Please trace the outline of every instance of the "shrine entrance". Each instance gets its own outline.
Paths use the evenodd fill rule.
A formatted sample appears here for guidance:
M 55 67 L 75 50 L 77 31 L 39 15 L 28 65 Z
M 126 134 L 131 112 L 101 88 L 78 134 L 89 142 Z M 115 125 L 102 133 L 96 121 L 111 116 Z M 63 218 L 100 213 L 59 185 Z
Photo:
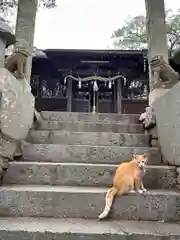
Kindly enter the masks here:
M 116 102 L 115 93 L 115 89 L 113 84 L 111 88 L 107 87 L 109 86 L 104 82 L 97 82 L 98 87 L 98 91 L 94 91 L 93 88 L 93 82 L 87 81 L 89 82 L 82 82 L 80 87 L 78 82 L 76 81 L 72 81 L 72 109 L 71 107 L 72 112 L 87 112 L 108 113 L 114 113 L 116 112 L 115 105 L 116 107 L 115 100 Z

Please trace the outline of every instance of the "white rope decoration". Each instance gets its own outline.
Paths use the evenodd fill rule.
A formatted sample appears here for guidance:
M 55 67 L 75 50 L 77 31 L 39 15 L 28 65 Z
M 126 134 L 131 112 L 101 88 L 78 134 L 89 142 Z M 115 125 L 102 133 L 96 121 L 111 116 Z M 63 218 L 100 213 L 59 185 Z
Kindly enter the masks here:
M 112 84 L 113 84 L 115 80 L 122 78 L 124 81 L 125 82 L 126 82 L 126 78 L 122 75 L 117 75 L 113 77 L 107 77 L 109 78 L 93 75 L 94 76 L 90 76 L 83 78 L 79 77 L 75 77 L 72 75 L 67 75 L 64 79 L 64 83 L 66 84 L 67 79 L 70 78 L 76 81 L 78 81 L 78 88 L 81 88 L 81 82 L 84 81 L 84 82 L 87 81 L 93 81 L 93 93 L 94 91 L 93 98 L 93 111 L 91 112 L 96 113 L 96 104 L 95 97 L 96 91 L 97 93 L 99 89 L 98 86 L 97 81 L 104 81 L 106 85 L 107 80 L 109 82 L 108 85 L 108 86 L 111 90 L 112 86 Z
M 122 75 L 115 75 L 117 76 L 107 78 L 99 76 L 94 76 L 96 75 L 86 77 L 84 78 L 80 78 L 82 77 L 77 78 L 71 75 L 67 75 L 64 79 L 65 83 L 68 77 L 69 78 L 70 78 L 77 81 L 92 81 L 90 80 L 99 81 L 112 81 L 116 80 L 120 78 L 123 78 L 126 82 L 126 78 Z

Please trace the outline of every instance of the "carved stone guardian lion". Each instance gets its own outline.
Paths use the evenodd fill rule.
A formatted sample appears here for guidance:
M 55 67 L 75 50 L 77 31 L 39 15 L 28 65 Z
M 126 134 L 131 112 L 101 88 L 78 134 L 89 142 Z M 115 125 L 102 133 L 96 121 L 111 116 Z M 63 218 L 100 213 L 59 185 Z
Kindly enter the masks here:
M 26 51 L 20 50 L 15 50 L 12 54 L 5 59 L 5 68 L 9 70 L 17 79 L 21 79 L 25 78 L 26 72 L 27 59 L 29 55 Z
M 153 57 L 152 58 L 150 62 L 152 73 L 153 89 L 150 90 L 152 90 L 155 88 L 170 88 L 176 84 L 179 80 L 179 75 L 163 58 L 163 56 L 159 56 L 157 55 Z

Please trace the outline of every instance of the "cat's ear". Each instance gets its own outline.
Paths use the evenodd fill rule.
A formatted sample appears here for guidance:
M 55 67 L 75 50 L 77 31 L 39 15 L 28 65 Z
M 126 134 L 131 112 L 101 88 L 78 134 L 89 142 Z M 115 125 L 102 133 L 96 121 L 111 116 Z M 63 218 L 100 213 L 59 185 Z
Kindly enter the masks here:
M 145 160 L 146 158 L 146 163 L 148 161 L 148 157 L 147 153 L 144 153 L 143 156 Z
M 136 154 L 133 154 L 133 159 L 136 159 Z

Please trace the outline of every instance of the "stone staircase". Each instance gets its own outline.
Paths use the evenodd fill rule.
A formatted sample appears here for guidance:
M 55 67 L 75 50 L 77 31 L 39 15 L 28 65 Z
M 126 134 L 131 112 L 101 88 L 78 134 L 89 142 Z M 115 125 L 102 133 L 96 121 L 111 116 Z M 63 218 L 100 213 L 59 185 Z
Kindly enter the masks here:
M 3 179 L 3 184 L 0 188 L 0 239 L 12 240 L 16 239 L 23 240 L 77 240 L 82 239 L 100 240 L 153 239 L 174 240 L 180 238 L 180 226 L 174 222 L 180 220 L 180 194 L 175 190 L 176 182 L 176 171 L 175 167 L 161 165 L 161 156 L 158 148 L 148 148 L 148 136 L 142 133 L 142 126 L 138 124 L 138 115 L 99 114 L 83 113 L 50 112 L 41 112 L 43 120 L 29 133 L 28 140 L 31 143 L 24 147 L 23 159 L 11 163 Z M 144 177 L 144 185 L 149 191 L 143 194 L 129 194 L 117 199 L 114 204 L 110 220 L 98 222 L 97 218 L 104 207 L 104 199 L 107 189 L 111 185 L 115 167 L 120 163 L 132 157 L 132 153 L 143 153 L 149 152 L 150 158 L 146 173 Z

